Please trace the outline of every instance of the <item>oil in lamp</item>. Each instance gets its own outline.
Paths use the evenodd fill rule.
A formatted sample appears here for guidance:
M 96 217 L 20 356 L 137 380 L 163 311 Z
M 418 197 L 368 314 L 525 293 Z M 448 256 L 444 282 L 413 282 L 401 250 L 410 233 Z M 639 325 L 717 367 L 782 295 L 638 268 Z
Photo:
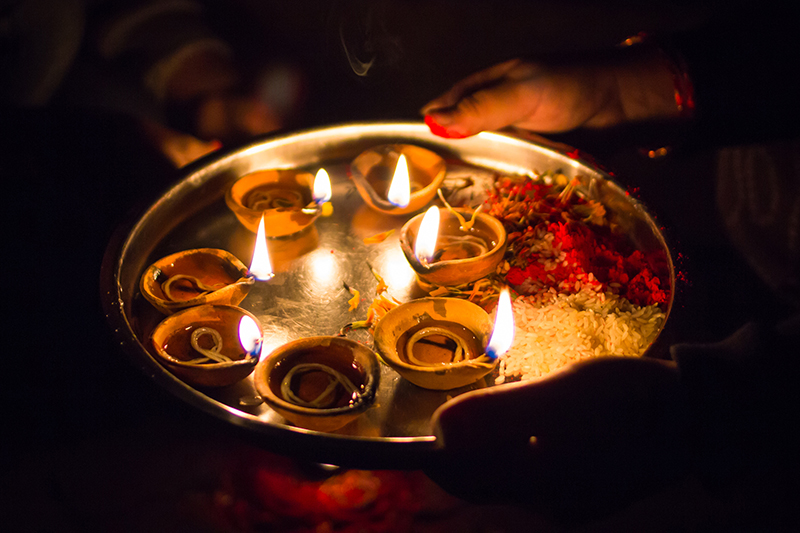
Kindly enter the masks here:
M 219 304 L 238 305 L 248 293 L 255 280 L 241 261 L 233 255 L 225 250 L 210 248 L 198 248 L 174 253 L 158 260 L 148 267 L 140 278 L 140 291 L 151 304 L 165 314 L 169 314 L 181 309 L 204 304 Z
M 446 174 L 445 160 L 432 151 L 414 145 L 400 144 L 389 144 L 375 147 L 362 153 L 351 162 L 349 172 L 363 200 L 373 209 L 386 214 L 399 215 L 412 213 L 421 210 L 434 198 Z
M 277 348 L 259 363 L 254 374 L 254 380 L 257 391 L 266 404 L 294 425 L 311 430 L 328 432 L 337 430 L 353 421 L 372 405 L 379 384 L 380 367 L 375 354 L 363 344 L 338 336 L 319 336 L 299 339 Z
M 156 326 L 151 335 L 151 343 L 158 361 L 180 379 L 193 386 L 213 388 L 231 385 L 247 377 L 257 367 L 263 339 L 260 326 L 255 316 L 245 310 L 235 306 L 206 304 L 185 309 L 169 316 Z
M 474 213 L 464 209 L 445 209 L 432 207 L 423 215 L 417 215 L 406 223 L 401 230 L 400 239 L 401 248 L 406 258 L 422 284 L 445 286 L 457 286 L 477 280 L 493 272 L 504 256 L 507 245 L 507 235 L 502 223 L 492 216 L 480 212 Z M 470 220 L 471 224 L 464 224 L 464 220 Z
M 487 312 L 479 306 L 466 300 L 454 298 L 434 298 L 429 297 L 411 301 L 388 311 L 377 325 L 374 334 L 375 347 L 384 361 L 404 378 L 422 388 L 438 390 L 449 390 L 472 384 L 490 373 L 497 365 L 499 356 L 507 350 L 506 344 L 510 347 L 510 340 L 505 340 L 510 330 L 513 337 L 513 317 L 509 311 L 498 312 L 497 319 L 493 332 L 492 320 Z
M 226 203 L 242 224 L 254 234 L 257 230 L 259 219 L 264 216 L 266 236 L 271 238 L 291 235 L 306 229 L 325 211 L 331 209 L 329 203 L 330 197 L 321 192 L 322 196 L 316 197 L 314 192 L 316 178 L 309 173 L 285 169 L 278 170 L 262 170 L 245 175 L 234 182 L 228 189 L 225 196 Z M 320 192 L 324 189 L 323 181 L 328 180 L 327 186 L 330 191 L 330 184 L 328 174 L 322 168 L 318 175 L 320 183 L 317 187 Z

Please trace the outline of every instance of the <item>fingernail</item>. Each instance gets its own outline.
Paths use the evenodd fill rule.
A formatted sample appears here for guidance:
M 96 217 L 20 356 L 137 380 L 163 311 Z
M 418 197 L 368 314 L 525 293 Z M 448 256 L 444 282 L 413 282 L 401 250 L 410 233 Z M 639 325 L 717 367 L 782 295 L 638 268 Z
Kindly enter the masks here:
M 445 128 L 438 123 L 431 115 L 427 115 L 423 118 L 425 123 L 433 134 L 442 137 L 447 137 Z
M 430 115 L 426 115 L 424 120 L 432 134 L 445 138 L 457 139 L 466 137 L 466 135 L 451 129 L 449 129 L 444 126 L 436 119 Z

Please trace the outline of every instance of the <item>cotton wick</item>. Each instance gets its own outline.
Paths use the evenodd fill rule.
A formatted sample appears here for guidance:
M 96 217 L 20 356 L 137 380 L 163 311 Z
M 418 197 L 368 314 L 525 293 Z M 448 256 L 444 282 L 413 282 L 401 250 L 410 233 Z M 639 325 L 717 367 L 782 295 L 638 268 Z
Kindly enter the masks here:
M 357 389 L 353 383 L 344 375 L 326 365 L 315 363 L 297 364 L 290 370 L 284 378 L 281 384 L 281 393 L 286 400 L 304 407 L 321 408 L 326 398 L 332 394 L 339 385 L 343 387 L 346 393 L 349 397 L 354 398 Z M 327 387 L 314 399 L 310 401 L 306 401 L 295 394 L 291 388 L 291 382 L 295 375 L 312 372 L 313 371 L 320 371 L 326 374 L 330 377 L 330 381 Z
M 436 335 L 440 335 L 455 341 L 456 347 L 450 361 L 452 363 L 462 362 L 467 359 L 471 359 L 471 354 L 465 340 L 460 336 L 444 328 L 432 326 L 421 329 L 411 336 L 406 345 L 406 354 L 410 363 L 421 366 L 435 366 L 439 363 L 426 363 L 416 358 L 413 353 L 413 348 L 415 344 L 430 336 Z
M 180 301 L 172 294 L 171 289 L 173 284 L 179 281 L 185 281 L 198 291 L 198 294 L 194 297 L 203 295 L 214 291 L 224 286 L 224 283 L 218 283 L 212 286 L 204 283 L 198 278 L 194 276 L 181 274 L 177 274 L 169 277 L 162 285 L 162 290 L 169 301 Z
M 220 363 L 232 362 L 232 360 L 221 353 L 222 347 L 222 338 L 219 332 L 215 329 L 208 327 L 203 327 L 193 330 L 190 341 L 192 348 L 206 357 L 193 359 L 185 362 L 195 364 L 213 361 Z M 211 348 L 204 348 L 199 345 L 199 339 L 205 335 L 211 336 L 212 344 Z

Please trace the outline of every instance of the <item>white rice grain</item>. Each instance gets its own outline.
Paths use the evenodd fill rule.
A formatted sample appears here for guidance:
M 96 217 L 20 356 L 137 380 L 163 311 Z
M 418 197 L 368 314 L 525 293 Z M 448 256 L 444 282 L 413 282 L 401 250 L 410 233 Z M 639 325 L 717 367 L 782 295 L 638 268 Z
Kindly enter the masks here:
M 659 306 L 636 306 L 626 299 L 610 293 L 600 293 L 585 287 L 575 294 L 561 294 L 551 291 L 530 296 L 520 296 L 513 303 L 516 330 L 513 347 L 500 360 L 498 383 L 514 380 L 525 380 L 538 378 L 574 362 L 594 357 L 611 356 L 640 357 L 657 336 L 665 317 Z

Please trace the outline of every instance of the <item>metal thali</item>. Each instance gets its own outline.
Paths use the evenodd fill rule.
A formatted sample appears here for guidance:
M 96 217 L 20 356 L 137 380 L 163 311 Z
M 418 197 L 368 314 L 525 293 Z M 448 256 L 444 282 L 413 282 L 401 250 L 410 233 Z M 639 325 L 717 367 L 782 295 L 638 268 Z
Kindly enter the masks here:
M 366 245 L 362 239 L 401 226 L 413 215 L 393 216 L 377 213 L 366 206 L 347 173 L 348 163 L 363 151 L 382 144 L 405 143 L 425 147 L 444 157 L 448 164 L 444 190 L 457 189 L 470 177 L 475 185 L 459 192 L 476 206 L 481 192 L 497 173 L 528 174 L 557 169 L 569 177 L 579 177 L 583 194 L 603 202 L 642 250 L 668 250 L 657 226 L 642 205 L 625 194 L 603 171 L 546 143 L 499 133 L 483 133 L 467 139 L 451 140 L 435 137 L 422 123 L 362 123 L 333 126 L 264 139 L 190 166 L 183 177 L 149 206 L 107 251 L 102 283 L 108 318 L 137 367 L 158 384 L 187 404 L 246 430 L 247 434 L 265 443 L 281 442 L 281 447 L 305 451 L 315 460 L 373 467 L 389 456 L 393 465 L 404 462 L 404 458 L 424 456 L 437 448 L 430 421 L 435 410 L 454 396 L 492 385 L 493 377 L 455 391 L 429 391 L 407 382 L 384 364 L 375 405 L 353 423 L 334 433 L 321 433 L 292 426 L 258 400 L 252 377 L 229 387 L 201 391 L 182 382 L 159 364 L 149 350 L 149 334 L 163 316 L 145 301 L 138 290 L 140 276 L 152 262 L 171 253 L 194 248 L 222 248 L 249 264 L 256 236 L 241 225 L 223 201 L 226 190 L 236 178 L 260 169 L 297 168 L 313 173 L 324 166 L 333 184 L 333 215 L 319 218 L 309 229 L 294 236 L 269 240 L 269 250 L 276 276 L 267 282 L 257 282 L 240 306 L 257 316 L 264 330 L 264 355 L 281 345 L 302 337 L 336 334 L 347 322 L 363 319 L 377 284 L 370 267 L 380 274 L 389 286 L 388 294 L 402 302 L 424 295 L 399 247 L 397 230 L 383 242 Z M 350 294 L 342 283 L 359 290 L 363 301 L 355 311 L 349 311 Z M 371 346 L 370 333 L 360 329 L 347 336 Z

